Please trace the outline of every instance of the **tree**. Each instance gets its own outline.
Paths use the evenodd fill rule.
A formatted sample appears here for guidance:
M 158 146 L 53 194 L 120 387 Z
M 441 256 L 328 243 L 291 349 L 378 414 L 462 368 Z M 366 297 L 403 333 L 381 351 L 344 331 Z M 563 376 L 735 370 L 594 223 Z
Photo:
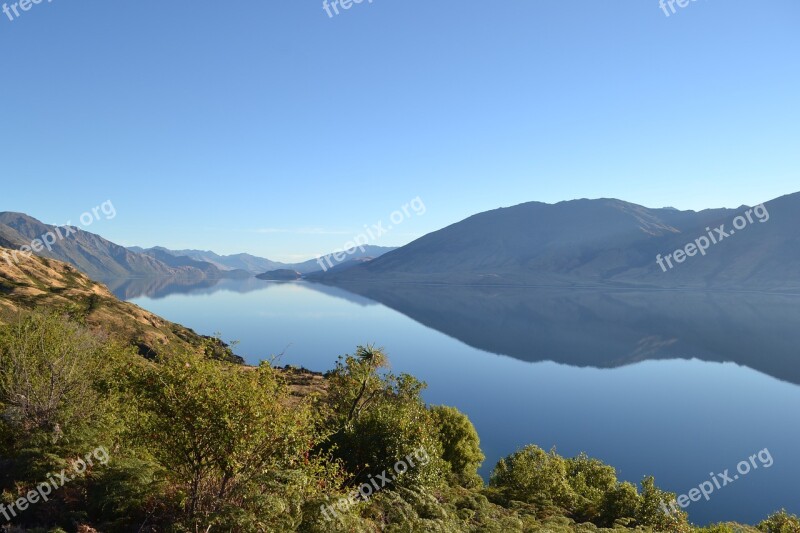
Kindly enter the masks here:
M 3 330 L 0 340 L 0 394 L 1 424 L 12 432 L 17 446 L 24 446 L 35 440 L 54 443 L 63 439 L 72 440 L 84 437 L 87 431 L 91 431 L 103 414 L 104 408 L 99 386 L 109 365 L 109 354 L 98 339 L 84 327 L 66 317 L 55 314 L 35 313 L 21 319 Z
M 508 499 L 534 504 L 543 508 L 558 507 L 562 509 L 571 509 L 575 501 L 575 495 L 567 480 L 567 469 L 565 460 L 553 450 L 546 452 L 537 446 L 528 445 L 498 462 L 490 478 L 490 486 L 500 489 Z
M 146 365 L 143 371 L 134 373 L 132 380 L 140 391 L 141 425 L 138 429 L 142 443 L 154 456 L 166 474 L 185 496 L 184 512 L 190 525 L 207 527 L 213 524 L 223 529 L 246 530 L 293 528 L 300 523 L 302 505 L 330 484 L 336 485 L 335 466 L 311 457 L 309 452 L 320 440 L 309 401 L 293 407 L 289 401 L 286 387 L 266 362 L 256 369 L 230 365 L 189 354 L 176 354 L 164 357 L 157 365 Z
M 636 486 L 628 482 L 623 482 L 618 484 L 604 495 L 599 518 L 598 525 L 605 527 L 612 527 L 618 521 L 622 521 L 623 525 L 627 525 L 635 520 L 636 513 L 639 508 L 641 499 Z
M 477 472 L 485 457 L 480 448 L 480 440 L 474 426 L 466 415 L 462 413 L 456 408 L 444 406 L 436 406 L 431 409 L 434 424 L 438 431 L 438 437 L 442 447 L 442 457 L 450 466 L 451 471 L 456 483 L 466 487 L 478 487 L 483 486 L 483 481 Z
M 645 478 L 641 483 L 642 489 L 636 516 L 637 524 L 645 526 L 649 526 L 658 531 L 670 531 L 676 533 L 691 532 L 691 528 L 688 524 L 688 515 L 684 512 L 670 507 L 671 503 L 675 501 L 675 495 L 661 490 L 656 486 L 654 478 L 650 476 Z
M 441 481 L 447 466 L 441 459 L 441 448 L 430 412 L 420 397 L 426 385 L 409 375 L 379 374 L 380 370 L 389 366 L 384 352 L 371 346 L 358 346 L 355 356 L 340 357 L 333 371 L 328 374 L 330 411 L 327 426 L 331 436 L 321 449 L 330 452 L 344 464 L 351 484 L 358 485 L 411 454 L 423 449 L 430 460 L 423 464 L 418 464 L 397 478 L 394 485 L 415 484 L 435 485 Z
M 781 511 L 772 515 L 767 519 L 763 521 L 758 525 L 758 529 L 765 533 L 800 533 L 800 518 L 794 515 L 789 514 L 784 510 Z
M 577 521 L 583 522 L 587 521 L 596 522 L 600 519 L 603 504 L 608 494 L 614 491 L 618 484 L 615 469 L 599 460 L 588 457 L 584 452 L 576 457 L 566 460 L 568 483 L 577 496 L 573 513 Z

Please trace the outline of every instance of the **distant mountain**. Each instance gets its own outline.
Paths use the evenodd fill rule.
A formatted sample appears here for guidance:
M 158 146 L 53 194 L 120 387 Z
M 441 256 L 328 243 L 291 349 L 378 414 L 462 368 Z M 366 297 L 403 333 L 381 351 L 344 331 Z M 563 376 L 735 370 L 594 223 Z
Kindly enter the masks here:
M 292 281 L 300 279 L 303 275 L 299 272 L 294 270 L 288 269 L 278 269 L 258 275 L 257 278 L 261 280 L 282 281 Z
M 385 247 L 369 245 L 363 245 L 363 250 L 359 248 L 354 249 L 352 254 L 345 254 L 345 256 L 341 261 L 337 261 L 333 253 L 323 256 L 322 263 L 326 268 L 336 268 L 341 265 L 345 265 L 354 261 L 359 262 L 368 261 L 386 254 L 398 248 L 394 247 Z M 322 271 L 323 269 L 319 259 L 312 259 L 304 262 L 291 265 L 288 267 L 305 274 Z M 329 260 L 333 267 L 329 267 Z
M 10 248 L 18 249 L 22 246 L 30 246 L 35 239 L 42 239 L 45 234 L 53 235 L 50 249 L 42 248 L 36 255 L 70 263 L 96 281 L 129 277 L 179 277 L 191 279 L 202 279 L 210 277 L 220 277 L 224 274 L 212 264 L 195 261 L 188 258 L 178 259 L 164 254 L 154 253 L 136 253 L 96 235 L 74 227 L 67 229 L 45 224 L 34 218 L 21 213 L 3 212 L 0 216 L 0 243 Z
M 745 213 L 749 208 L 679 211 L 672 208 L 652 209 L 615 199 L 579 200 L 550 204 L 532 202 L 479 214 L 428 235 L 372 261 L 349 269 L 316 274 L 311 277 L 326 282 L 394 281 L 469 284 L 558 285 L 588 286 L 606 284 L 631 286 L 776 290 L 800 289 L 800 192 L 766 203 L 769 220 L 762 223 L 751 213 L 754 221 L 738 232 L 709 247 L 705 256 L 695 255 L 665 272 L 656 262 L 657 254 L 665 256 L 708 234 L 723 223 L 729 232 L 734 218 Z
M 192 267 L 202 271 L 208 279 L 217 279 L 221 277 L 232 278 L 241 278 L 252 277 L 251 273 L 245 270 L 241 269 L 219 268 L 216 264 L 206 261 L 197 259 L 184 255 L 176 255 L 164 248 L 156 247 L 141 252 L 142 254 L 151 256 L 169 266 L 175 268 Z
M 136 247 L 127 248 L 138 253 L 146 253 L 155 252 L 164 253 L 174 256 L 184 256 L 199 261 L 211 263 L 221 270 L 230 270 L 239 269 L 255 274 L 259 274 L 277 270 L 291 270 L 306 274 L 323 270 L 319 260 L 313 259 L 299 263 L 283 263 L 244 253 L 224 256 L 211 251 L 193 250 L 171 250 L 161 247 L 146 248 Z M 327 255 L 334 266 L 354 260 L 378 257 L 397 248 L 366 245 L 362 249 L 355 249 L 352 254 L 347 254 L 342 261 L 337 261 L 332 254 Z M 326 268 L 330 268 L 327 261 L 322 261 Z
M 254 274 L 281 268 L 285 268 L 286 264 L 259 257 L 244 253 L 224 256 L 211 251 L 194 250 L 190 249 L 184 250 L 171 250 L 161 247 L 157 247 L 146 249 L 139 247 L 132 247 L 128 248 L 139 252 L 160 251 L 175 256 L 181 256 L 188 257 L 194 260 L 206 262 L 214 265 L 221 270 L 243 270 Z

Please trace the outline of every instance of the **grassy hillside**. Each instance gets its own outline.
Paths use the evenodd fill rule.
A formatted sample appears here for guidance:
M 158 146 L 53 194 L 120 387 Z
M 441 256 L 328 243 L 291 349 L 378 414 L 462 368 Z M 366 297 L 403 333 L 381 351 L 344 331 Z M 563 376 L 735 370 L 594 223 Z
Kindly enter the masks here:
M 133 304 L 119 300 L 103 285 L 93 281 L 69 264 L 37 256 L 26 257 L 20 254 L 18 262 L 0 260 L 0 324 L 8 323 L 22 312 L 37 309 L 60 310 L 83 322 L 93 330 L 107 334 L 125 343 L 136 346 L 139 354 L 154 358 L 164 347 L 169 346 L 197 351 L 203 349 L 208 339 L 183 326 L 165 320 Z M 231 351 L 219 343 L 213 356 L 241 362 Z M 0 259 L 9 250 L 0 247 Z

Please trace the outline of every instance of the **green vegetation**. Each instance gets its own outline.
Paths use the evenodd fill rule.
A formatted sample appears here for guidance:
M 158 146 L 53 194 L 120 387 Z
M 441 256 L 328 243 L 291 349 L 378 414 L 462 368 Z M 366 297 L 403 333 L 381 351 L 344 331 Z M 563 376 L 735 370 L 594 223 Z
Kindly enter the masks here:
M 675 497 L 658 489 L 650 477 L 637 486 L 618 480 L 614 468 L 583 455 L 568 459 L 530 444 L 498 462 L 487 486 L 476 472 L 484 459 L 477 433 L 468 418 L 453 407 L 427 406 L 420 397 L 425 385 L 411 376 L 388 373 L 385 353 L 374 346 L 358 347 L 354 355 L 342 357 L 331 372 L 318 382 L 297 370 L 279 370 L 265 363 L 255 369 L 219 359 L 214 338 L 198 351 L 179 344 L 162 346 L 155 357 L 145 358 L 133 347 L 61 314 L 30 313 L 0 329 L 0 503 L 10 507 L 55 472 L 75 470 L 73 460 L 102 445 L 111 457 L 107 465 L 92 464 L 62 487 L 13 517 L 14 531 L 192 532 L 207 531 L 266 532 L 556 532 L 623 531 L 799 533 L 800 519 L 780 511 L 754 528 L 730 523 L 697 530 L 687 522 L 686 514 L 665 515 L 661 505 Z M 303 379 L 303 395 L 294 394 L 290 379 Z M 97 299 L 84 306 L 85 313 L 96 313 Z M 353 498 L 368 487 L 369 497 Z M 405 457 L 407 469 L 396 467 Z

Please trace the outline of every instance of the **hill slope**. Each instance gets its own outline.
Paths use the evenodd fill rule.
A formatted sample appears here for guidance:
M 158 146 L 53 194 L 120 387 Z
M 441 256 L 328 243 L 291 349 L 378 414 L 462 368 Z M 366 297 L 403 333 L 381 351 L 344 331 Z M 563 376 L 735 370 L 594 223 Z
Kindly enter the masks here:
M 71 265 L 43 257 L 33 256 L 29 258 L 22 257 L 17 263 L 0 262 L 0 324 L 8 323 L 17 313 L 36 309 L 61 310 L 79 318 L 92 328 L 115 336 L 122 342 L 136 346 L 140 354 L 150 357 L 156 355 L 167 346 L 180 347 L 192 350 L 201 350 L 208 339 L 187 328 L 163 319 L 131 303 L 119 301 L 105 286 L 91 280 Z M 238 362 L 243 361 L 217 342 L 216 356 Z M 0 247 L 0 256 L 9 251 Z
M 748 208 L 707 210 L 698 212 L 648 208 L 614 199 L 580 200 L 550 204 L 532 202 L 479 214 L 428 235 L 370 262 L 342 271 L 334 270 L 314 277 L 325 282 L 393 281 L 481 284 L 582 285 L 610 284 L 661 287 L 800 289 L 800 192 L 768 202 L 766 206 L 771 217 L 765 224 L 756 220 L 740 233 L 711 247 L 705 257 L 696 256 L 666 273 L 656 263 L 656 254 L 666 255 L 708 233 L 705 228 L 726 224 L 729 229 L 733 219 Z
M 98 280 L 129 277 L 182 276 L 190 278 L 219 277 L 222 273 L 211 264 L 188 260 L 170 265 L 149 254 L 136 253 L 92 233 L 73 227 L 74 232 L 61 238 L 57 238 L 50 249 L 42 249 L 37 255 L 70 263 L 93 279 Z M 3 212 L 0 216 L 0 245 L 17 249 L 21 246 L 30 244 L 35 239 L 41 239 L 44 234 L 65 235 L 66 229 L 45 224 L 34 218 L 21 213 Z

